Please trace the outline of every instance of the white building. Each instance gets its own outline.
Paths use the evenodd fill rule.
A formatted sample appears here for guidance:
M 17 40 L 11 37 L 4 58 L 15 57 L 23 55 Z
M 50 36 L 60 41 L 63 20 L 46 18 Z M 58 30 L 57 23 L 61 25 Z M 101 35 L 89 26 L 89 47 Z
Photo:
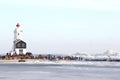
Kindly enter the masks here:
M 13 54 L 16 54 L 21 55 L 19 54 L 23 55 L 21 54 L 26 54 L 26 49 L 27 45 L 26 42 L 23 41 L 22 36 L 22 31 L 19 23 L 18 22 L 14 31 L 14 35 L 13 48 Z
M 92 55 L 85 53 L 77 53 L 72 56 L 77 60 L 88 61 L 119 61 L 120 63 L 120 53 L 114 52 L 112 50 L 108 50 L 103 54 L 96 54 Z

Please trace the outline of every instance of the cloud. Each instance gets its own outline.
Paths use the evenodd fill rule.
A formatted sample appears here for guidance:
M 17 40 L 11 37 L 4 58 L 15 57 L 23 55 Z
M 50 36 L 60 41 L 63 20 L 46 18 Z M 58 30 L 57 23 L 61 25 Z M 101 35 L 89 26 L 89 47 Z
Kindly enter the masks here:
M 83 9 L 98 10 L 109 10 L 116 11 L 120 11 L 120 0 L 8 0 L 10 1 L 6 0 L 2 0 L 0 1 L 1 5 L 3 3 L 8 5 L 12 5 L 25 6 L 37 7 L 35 6 L 40 7 L 42 6 L 43 7 L 55 7 L 70 8 L 79 8 Z

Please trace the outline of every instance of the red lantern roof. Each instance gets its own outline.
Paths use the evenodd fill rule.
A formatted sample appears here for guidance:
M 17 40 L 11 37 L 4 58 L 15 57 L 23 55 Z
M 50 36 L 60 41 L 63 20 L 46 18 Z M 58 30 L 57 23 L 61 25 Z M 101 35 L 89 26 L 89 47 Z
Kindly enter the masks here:
M 16 27 L 20 27 L 20 25 L 21 24 L 17 23 Z

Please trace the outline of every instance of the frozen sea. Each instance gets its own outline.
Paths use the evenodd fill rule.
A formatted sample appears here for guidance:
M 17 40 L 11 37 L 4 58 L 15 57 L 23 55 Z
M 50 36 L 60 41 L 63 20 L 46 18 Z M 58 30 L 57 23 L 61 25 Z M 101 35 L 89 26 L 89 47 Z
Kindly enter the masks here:
M 67 65 L 61 64 L 63 65 L 51 64 L 53 65 L 49 64 L 0 64 L 0 80 L 120 80 L 120 67 L 118 66 L 103 66 L 81 65 Z

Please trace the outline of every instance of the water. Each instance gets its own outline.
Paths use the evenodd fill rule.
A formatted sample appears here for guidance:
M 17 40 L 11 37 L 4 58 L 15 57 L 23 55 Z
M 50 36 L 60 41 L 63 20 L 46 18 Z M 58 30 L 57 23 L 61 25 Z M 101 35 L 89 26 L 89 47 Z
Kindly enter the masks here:
M 75 65 L 77 66 L 73 65 L 55 65 L 39 64 L 0 64 L 0 80 L 120 80 L 120 67 L 112 67 L 108 66 L 110 67 L 104 66 L 89 66 Z

